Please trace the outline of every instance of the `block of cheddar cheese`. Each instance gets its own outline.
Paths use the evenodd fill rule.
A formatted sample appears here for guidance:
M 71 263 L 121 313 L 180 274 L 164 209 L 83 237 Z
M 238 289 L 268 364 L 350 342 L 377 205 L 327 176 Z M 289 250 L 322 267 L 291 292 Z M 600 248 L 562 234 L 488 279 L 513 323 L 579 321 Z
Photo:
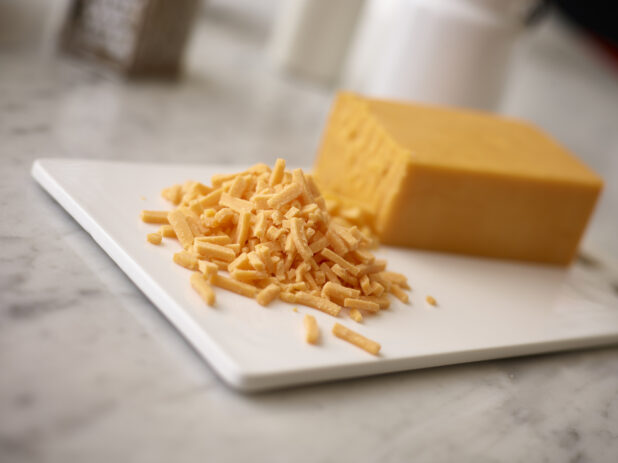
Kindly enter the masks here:
M 572 260 L 602 188 L 601 178 L 549 136 L 528 123 L 473 111 L 407 104 L 365 98 L 351 93 L 340 93 L 335 100 L 319 150 L 314 173 L 315 180 L 324 193 L 361 208 L 382 243 L 448 252 L 566 265 Z

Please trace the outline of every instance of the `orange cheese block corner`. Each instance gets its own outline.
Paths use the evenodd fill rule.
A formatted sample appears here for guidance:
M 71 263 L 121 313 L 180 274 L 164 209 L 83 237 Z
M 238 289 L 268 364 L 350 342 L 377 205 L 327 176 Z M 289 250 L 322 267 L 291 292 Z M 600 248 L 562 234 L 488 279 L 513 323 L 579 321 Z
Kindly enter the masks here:
M 440 251 L 566 265 L 574 258 L 578 245 L 602 188 L 602 179 L 553 139 L 528 123 L 473 111 L 407 104 L 365 98 L 351 93 L 340 93 L 335 100 L 317 157 L 313 178 L 324 192 L 364 206 L 372 222 L 368 224 L 375 230 L 382 243 Z

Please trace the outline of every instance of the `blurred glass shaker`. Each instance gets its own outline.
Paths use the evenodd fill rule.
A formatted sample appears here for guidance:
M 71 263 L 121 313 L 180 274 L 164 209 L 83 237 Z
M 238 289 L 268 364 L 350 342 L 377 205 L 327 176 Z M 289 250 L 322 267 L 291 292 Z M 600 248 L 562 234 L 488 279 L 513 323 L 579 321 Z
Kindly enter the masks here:
M 372 0 L 376 2 L 397 2 L 395 6 L 390 8 L 390 27 L 387 32 L 384 27 L 384 15 L 380 17 L 380 29 L 386 33 L 377 35 L 371 23 L 371 3 L 366 10 L 369 14 L 364 17 L 358 35 L 369 34 L 380 40 L 380 46 L 367 47 L 367 38 L 357 37 L 355 41 L 374 54 L 369 58 L 363 55 L 363 50 L 353 49 L 347 67 L 348 73 L 343 83 L 352 82 L 348 87 L 372 96 L 490 110 L 494 110 L 498 107 L 505 83 L 513 46 L 524 27 L 524 19 L 535 0 Z
M 8 50 L 39 54 L 45 56 L 50 56 L 56 48 L 57 41 L 61 31 L 61 26 L 69 6 L 70 0 L 0 0 L 0 51 Z

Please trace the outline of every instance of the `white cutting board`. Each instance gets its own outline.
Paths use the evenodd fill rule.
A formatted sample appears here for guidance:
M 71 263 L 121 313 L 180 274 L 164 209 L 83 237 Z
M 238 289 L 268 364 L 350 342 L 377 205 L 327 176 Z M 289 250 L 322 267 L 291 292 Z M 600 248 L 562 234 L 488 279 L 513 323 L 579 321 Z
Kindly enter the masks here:
M 413 289 L 409 306 L 394 299 L 391 308 L 358 324 L 347 318 L 337 319 L 301 305 L 295 313 L 290 305 L 278 301 L 265 309 L 252 300 L 218 289 L 216 308 L 207 307 L 190 287 L 188 271 L 172 262 L 172 254 L 181 248 L 175 240 L 164 239 L 164 245 L 155 246 L 146 242 L 146 235 L 159 227 L 140 222 L 139 216 L 141 209 L 170 209 L 159 193 L 162 188 L 191 179 L 208 183 L 212 174 L 243 170 L 232 166 L 140 164 L 78 160 L 47 159 L 34 162 L 32 173 L 35 179 L 66 209 L 133 281 L 227 383 L 240 390 L 258 390 L 291 385 L 466 362 L 618 343 L 618 277 L 603 266 L 577 263 L 569 269 L 384 247 L 377 252 L 379 257 L 388 259 L 389 269 L 406 274 Z M 330 332 L 335 320 L 382 344 L 378 358 L 334 337 Z M 309 312 L 316 316 L 322 334 L 319 346 L 308 345 L 303 340 L 302 315 Z M 439 307 L 431 307 L 424 300 L 428 293 L 437 299 Z

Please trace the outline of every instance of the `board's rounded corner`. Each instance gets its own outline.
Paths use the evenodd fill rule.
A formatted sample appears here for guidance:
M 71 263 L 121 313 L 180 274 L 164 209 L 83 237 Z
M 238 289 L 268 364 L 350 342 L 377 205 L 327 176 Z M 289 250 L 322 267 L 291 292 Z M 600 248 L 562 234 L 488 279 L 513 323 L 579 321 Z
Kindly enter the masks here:
M 237 365 L 233 363 L 229 363 L 223 368 L 217 368 L 216 370 L 227 385 L 237 391 L 243 393 L 253 393 L 265 389 L 258 375 L 244 371 Z
M 32 163 L 31 165 L 30 172 L 31 175 L 36 178 L 37 173 L 41 170 L 43 166 L 42 165 L 43 158 L 36 158 Z

